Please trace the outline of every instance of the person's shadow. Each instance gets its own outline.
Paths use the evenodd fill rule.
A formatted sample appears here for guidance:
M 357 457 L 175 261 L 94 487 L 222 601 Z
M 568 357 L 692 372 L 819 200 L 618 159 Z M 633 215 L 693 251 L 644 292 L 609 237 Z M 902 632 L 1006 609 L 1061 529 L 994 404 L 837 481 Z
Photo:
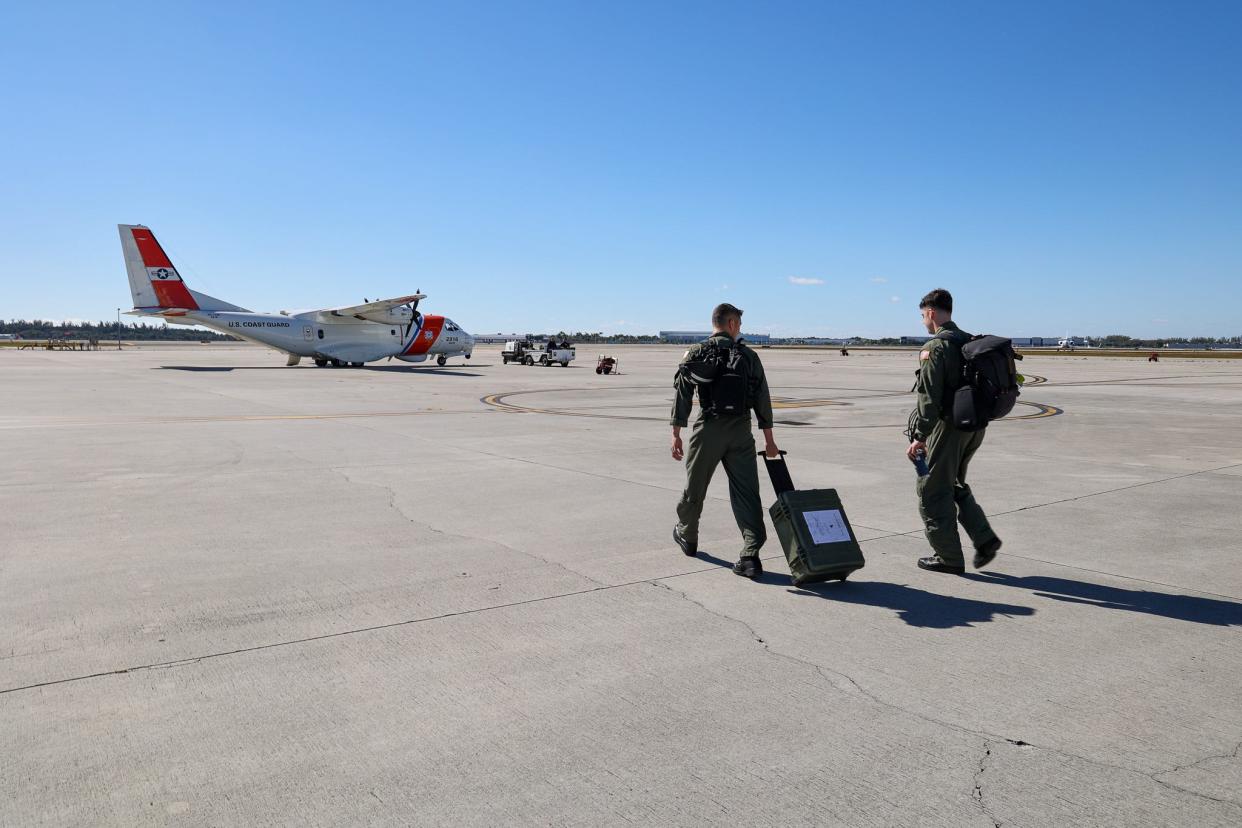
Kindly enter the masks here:
M 1026 589 L 1038 596 L 1067 602 L 1142 613 L 1198 623 L 1225 626 L 1242 626 L 1242 603 L 1193 595 L 1172 594 L 1147 590 L 1132 590 L 1061 578 L 1042 576 L 1015 576 L 997 572 L 981 572 L 964 576 L 979 582 Z
M 1031 607 L 975 600 L 930 592 L 901 584 L 862 580 L 811 584 L 789 589 L 790 594 L 807 597 L 818 597 L 836 602 L 880 607 L 894 610 L 900 619 L 911 626 L 944 629 L 993 621 L 999 615 L 1008 617 L 1033 615 L 1036 611 Z M 756 582 L 771 585 L 791 585 L 790 577 L 786 574 L 766 571 Z M 731 568 L 733 563 L 700 551 L 697 558 L 708 563 Z

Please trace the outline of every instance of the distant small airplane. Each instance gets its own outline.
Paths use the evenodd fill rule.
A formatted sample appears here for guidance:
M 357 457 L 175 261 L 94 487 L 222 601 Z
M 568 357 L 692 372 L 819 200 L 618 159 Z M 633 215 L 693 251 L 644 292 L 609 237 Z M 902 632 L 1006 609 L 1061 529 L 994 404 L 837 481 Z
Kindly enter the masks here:
M 1080 345 L 1075 342 L 1074 338 L 1067 333 L 1064 338 L 1058 341 L 1058 350 L 1067 350 L 1071 351 Z M 1082 347 L 1091 348 L 1092 346 L 1089 338 L 1083 338 Z
M 256 313 L 188 288 L 149 228 L 139 225 L 118 225 L 134 306 L 129 315 L 160 317 L 173 324 L 198 325 L 271 347 L 288 355 L 287 365 L 296 366 L 303 357 L 311 357 L 317 366 L 358 366 L 387 357 L 417 363 L 434 356 L 442 367 L 450 356 L 471 357 L 475 339 L 447 317 L 421 314 L 416 308 L 425 295 L 421 293 L 357 305 L 296 312 Z

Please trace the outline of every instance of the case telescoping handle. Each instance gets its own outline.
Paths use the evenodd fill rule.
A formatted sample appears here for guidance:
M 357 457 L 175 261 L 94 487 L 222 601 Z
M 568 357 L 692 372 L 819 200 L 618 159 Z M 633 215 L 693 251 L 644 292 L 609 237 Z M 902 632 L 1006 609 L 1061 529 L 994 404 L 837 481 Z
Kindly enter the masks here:
M 778 457 L 769 459 L 764 451 L 757 452 L 758 456 L 763 457 L 773 488 L 777 495 L 794 490 L 794 486 L 785 460 L 786 451 L 778 450 Z

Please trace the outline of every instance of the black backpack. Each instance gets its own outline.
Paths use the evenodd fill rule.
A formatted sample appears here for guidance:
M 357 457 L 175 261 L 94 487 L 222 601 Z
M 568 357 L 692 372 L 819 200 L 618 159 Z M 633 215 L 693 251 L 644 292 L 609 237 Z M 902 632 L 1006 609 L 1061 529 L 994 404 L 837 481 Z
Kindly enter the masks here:
M 748 413 L 748 389 L 750 382 L 748 365 L 739 344 L 728 347 L 721 346 L 714 340 L 708 340 L 696 361 L 684 363 L 682 370 L 698 388 L 701 408 L 709 417 L 724 416 L 740 416 Z
M 1004 417 L 1012 411 L 1020 393 L 1015 362 L 1023 358 L 1013 350 L 1011 340 L 993 335 L 974 335 L 960 347 L 963 362 L 961 384 L 952 394 L 951 423 L 959 431 L 974 432 L 985 428 L 990 421 Z M 951 336 L 941 337 L 953 341 Z

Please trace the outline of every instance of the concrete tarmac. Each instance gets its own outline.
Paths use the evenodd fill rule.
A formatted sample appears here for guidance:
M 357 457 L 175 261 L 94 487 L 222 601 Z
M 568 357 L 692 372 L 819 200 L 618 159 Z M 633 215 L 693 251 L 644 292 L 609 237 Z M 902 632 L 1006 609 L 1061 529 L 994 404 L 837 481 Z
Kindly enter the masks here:
M 761 350 L 778 406 L 777 436 L 799 488 L 837 488 L 864 548 L 868 565 L 845 583 L 794 589 L 772 532 L 760 583 L 728 571 L 740 545 L 722 473 L 712 485 L 698 560 L 684 558 L 669 539 L 685 470 L 668 456 L 670 379 L 681 348 L 581 346 L 571 368 L 504 366 L 493 348 L 443 368 L 386 364 L 360 369 L 287 368 L 273 351 L 215 344 L 90 353 L 0 352 L 0 607 L 0 825 L 463 825 L 1236 826 L 1242 823 L 1242 363 L 1034 357 L 1021 366 L 1031 379 L 1014 419 L 993 424 L 971 470 L 973 489 L 1006 544 L 992 567 L 960 577 L 920 572 L 913 563 L 925 550 L 903 438 L 915 352 Z M 597 349 L 620 356 L 620 376 L 594 374 Z

